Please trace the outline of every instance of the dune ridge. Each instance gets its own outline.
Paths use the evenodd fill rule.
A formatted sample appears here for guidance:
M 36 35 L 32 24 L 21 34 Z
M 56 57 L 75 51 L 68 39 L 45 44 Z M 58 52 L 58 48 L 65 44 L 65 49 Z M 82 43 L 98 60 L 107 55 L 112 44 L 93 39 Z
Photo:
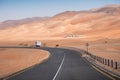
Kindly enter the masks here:
M 61 39 L 70 38 L 79 38 L 84 40 L 86 39 L 93 40 L 97 40 L 106 38 L 113 39 L 118 39 L 120 38 L 119 34 L 120 34 L 120 14 L 120 5 L 118 4 L 114 5 L 110 5 L 99 8 L 93 10 L 83 11 L 67 11 L 56 15 L 52 17 L 46 18 L 37 18 L 22 20 L 14 20 L 13 22 L 9 21 L 4 22 L 6 21 L 0 23 L 0 41 L 5 41 L 3 40 L 10 41 L 17 41 L 15 40 L 23 41 L 27 41 L 45 39 L 52 39 L 57 38 Z M 3 26 L 8 25 L 5 27 Z

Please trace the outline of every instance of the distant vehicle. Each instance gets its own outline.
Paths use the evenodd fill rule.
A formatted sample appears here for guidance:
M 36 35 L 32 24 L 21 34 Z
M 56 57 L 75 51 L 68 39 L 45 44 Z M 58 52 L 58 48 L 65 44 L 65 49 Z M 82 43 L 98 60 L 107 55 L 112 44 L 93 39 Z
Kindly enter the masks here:
M 36 41 L 35 44 L 36 47 L 40 47 L 41 46 L 41 42 L 40 41 Z

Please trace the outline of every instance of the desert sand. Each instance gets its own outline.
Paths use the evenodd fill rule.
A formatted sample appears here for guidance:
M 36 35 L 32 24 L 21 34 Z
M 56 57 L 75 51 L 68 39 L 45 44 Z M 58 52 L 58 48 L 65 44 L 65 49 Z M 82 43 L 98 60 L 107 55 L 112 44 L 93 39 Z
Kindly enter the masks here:
M 120 4 L 116 5 L 109 5 L 98 8 L 92 9 L 85 11 L 66 11 L 56 15 L 52 17 L 47 18 L 43 20 L 38 20 L 33 19 L 27 22 L 26 23 L 27 19 L 17 20 L 11 20 L 5 21 L 0 23 L 0 46 L 33 46 L 35 41 L 41 41 L 43 46 L 55 47 L 57 44 L 61 47 L 75 47 L 77 48 L 86 50 L 86 43 L 89 43 L 89 52 L 90 52 L 95 55 L 98 56 L 108 59 L 112 59 L 116 61 L 120 62 Z M 0 64 L 4 64 L 4 61 L 0 63 Z M 36 56 L 37 57 L 35 54 L 29 53 Z M 3 51 L 5 50 L 0 50 L 0 52 Z M 12 53 L 8 53 L 5 55 L 10 54 Z M 27 53 L 28 53 L 28 51 L 24 52 Z M 0 55 L 0 59 L 2 59 L 1 57 Z M 36 60 L 34 61 L 38 61 L 40 60 Z M 11 51 L 8 52 L 12 52 L 12 49 Z M 5 60 L 6 62 L 8 61 L 6 60 Z M 20 61 L 24 62 L 21 60 L 20 60 Z M 26 53 L 25 56 L 27 55 Z
M 115 40 L 111 39 L 113 40 L 109 39 L 105 39 L 96 41 L 83 41 L 80 39 L 62 39 L 64 40 L 60 39 L 62 40 L 45 40 L 42 42 L 47 44 L 45 45 L 48 46 L 55 47 L 57 43 L 58 45 L 59 43 L 59 47 L 73 47 L 85 50 L 87 50 L 86 47 L 86 43 L 89 43 L 88 49 L 89 47 L 89 52 L 94 55 L 99 56 L 103 58 L 109 59 L 120 62 L 120 39 L 113 39 Z
M 10 48 L 12 49 L 8 48 L 10 49 L 6 48 L 0 48 L 0 77 L 3 77 L 11 74 L 18 71 L 23 69 L 29 67 L 38 63 L 42 63 L 41 62 L 49 57 L 49 53 L 46 51 L 39 50 L 35 49 L 14 49 Z
M 52 39 L 69 38 L 79 38 L 85 40 L 89 39 L 90 41 L 95 40 L 107 38 L 114 39 L 118 39 L 120 38 L 119 34 L 120 34 L 120 14 L 120 5 L 115 6 L 111 5 L 111 8 L 109 4 L 109 6 L 105 6 L 97 9 L 84 11 L 66 11 L 58 14 L 52 17 L 48 18 L 44 20 L 37 21 L 33 19 L 32 20 L 31 22 L 26 22 L 22 19 L 23 20 L 11 20 L 5 21 L 0 23 L 0 41 L 21 41 L 28 41 L 46 39 Z M 20 23 L 21 21 L 25 23 Z M 18 24 L 19 23 L 21 24 Z
M 87 40 L 89 41 L 85 41 L 78 38 L 70 38 L 66 39 L 62 39 L 54 40 L 47 39 L 49 40 L 38 40 L 42 42 L 42 46 L 55 47 L 56 47 L 57 43 L 59 46 L 60 47 L 73 47 L 81 49 L 86 50 L 86 43 L 89 43 L 89 52 L 97 56 L 104 57 L 102 58 L 110 59 L 120 62 L 120 39 L 106 39 L 91 41 Z M 3 45 L 3 44 L 8 46 L 13 45 L 21 46 L 19 45 L 22 44 L 28 44 L 28 46 L 29 46 L 33 45 L 35 41 L 27 41 L 29 42 L 25 41 L 22 42 L 18 41 L 20 42 L 15 41 L 17 42 L 0 42 L 1 45 Z M 107 42 L 107 43 L 104 42 L 108 41 Z

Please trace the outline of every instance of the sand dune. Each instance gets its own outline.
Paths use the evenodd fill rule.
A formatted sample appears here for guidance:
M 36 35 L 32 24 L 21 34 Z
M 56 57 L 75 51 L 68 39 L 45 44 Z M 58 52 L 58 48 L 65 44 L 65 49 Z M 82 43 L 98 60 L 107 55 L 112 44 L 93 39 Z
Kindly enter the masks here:
M 12 20 L 8 21 L 0 22 L 0 46 L 11 45 L 15 45 L 28 44 L 28 46 L 29 46 L 33 45 L 36 40 L 40 40 L 42 43 L 42 45 L 54 47 L 55 47 L 57 43 L 61 47 L 75 47 L 86 50 L 86 43 L 87 43 L 91 44 L 89 48 L 91 53 L 98 56 L 103 57 L 107 59 L 112 59 L 119 62 L 120 60 L 120 54 L 119 56 L 120 50 L 120 6 L 119 4 L 115 5 L 109 5 L 98 8 L 96 8 L 86 11 L 68 11 L 61 13 L 49 18 L 29 18 L 21 20 Z M 0 77 L 3 76 L 7 75 L 22 69 L 26 67 L 28 67 L 39 62 L 44 59 L 48 57 L 48 54 L 47 54 L 42 51 L 24 49 L 23 48 L 21 53 L 21 49 L 0 49 Z M 20 63 L 17 66 L 16 63 Z M 105 41 L 106 42 L 108 43 L 106 45 Z
M 96 40 L 105 38 L 116 39 L 120 38 L 119 33 L 120 35 L 120 15 L 118 14 L 120 11 L 120 7 L 118 4 L 117 6 L 113 5 L 109 5 L 97 9 L 86 11 L 67 11 L 56 15 L 50 18 L 46 18 L 42 20 L 37 18 L 28 20 L 24 19 L 26 20 L 23 19 L 23 21 L 18 20 L 15 22 L 16 21 L 11 21 L 1 22 L 0 25 L 0 41 L 5 41 L 3 40 L 10 41 L 17 41 L 15 40 L 23 41 L 27 41 L 44 39 L 49 38 L 55 38 L 59 37 L 60 38 L 65 38 L 67 35 L 69 38 L 69 35 L 75 35 L 80 38 L 82 36 L 83 36 L 81 39 L 93 38 L 93 40 Z M 3 24 L 7 25 L 7 27 L 3 29 Z M 15 24 L 19 22 L 19 24 Z M 23 22 L 24 20 L 24 24 Z
M 87 42 L 91 44 L 101 44 L 105 43 L 105 41 L 109 42 L 109 44 L 120 43 L 120 6 L 119 4 L 115 4 L 113 5 L 109 5 L 98 8 L 87 10 L 89 11 L 68 11 L 61 13 L 58 14 L 52 17 L 43 19 L 39 18 L 36 18 L 28 20 L 30 18 L 26 19 L 23 19 L 23 21 L 19 20 L 2 22 L 0 24 L 0 45 L 17 45 L 24 44 L 33 45 L 36 40 L 39 40 L 46 44 L 46 46 L 51 46 L 55 47 L 56 44 L 58 44 L 61 46 L 70 46 L 82 48 L 81 46 L 85 45 Z M 20 23 L 18 24 L 16 26 L 16 23 Z M 4 25 L 6 26 L 4 29 Z

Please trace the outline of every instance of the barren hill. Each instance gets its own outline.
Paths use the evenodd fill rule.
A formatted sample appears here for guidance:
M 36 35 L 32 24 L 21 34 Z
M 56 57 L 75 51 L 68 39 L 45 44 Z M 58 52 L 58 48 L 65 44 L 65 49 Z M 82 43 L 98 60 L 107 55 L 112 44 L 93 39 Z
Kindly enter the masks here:
M 110 39 L 119 39 L 120 37 L 120 5 L 118 4 L 114 5 L 105 6 L 100 8 L 93 9 L 86 11 L 67 11 L 56 15 L 50 18 L 38 18 L 23 20 L 5 21 L 0 23 L 0 41 L 5 41 L 3 40 L 10 41 L 18 40 L 27 41 L 33 40 L 48 39 L 58 39 L 75 38 L 79 38 L 82 40 L 95 40 L 107 38 Z

